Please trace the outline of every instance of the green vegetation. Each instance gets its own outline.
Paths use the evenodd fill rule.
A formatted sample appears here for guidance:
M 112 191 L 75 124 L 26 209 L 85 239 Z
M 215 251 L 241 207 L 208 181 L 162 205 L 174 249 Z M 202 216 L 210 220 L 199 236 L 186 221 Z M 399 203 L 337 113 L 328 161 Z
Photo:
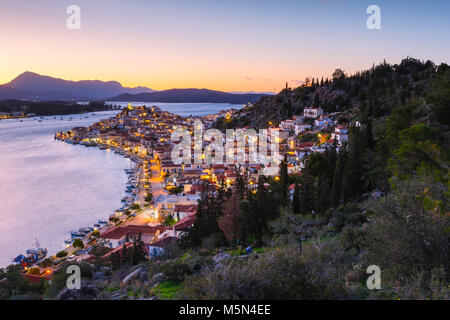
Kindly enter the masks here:
M 75 248 L 78 248 L 83 249 L 84 247 L 83 241 L 80 239 L 75 239 L 73 242 L 72 246 Z
M 169 300 L 175 299 L 179 298 L 179 294 L 183 286 L 179 283 L 174 282 L 170 281 L 166 281 L 159 284 L 154 288 L 152 290 L 158 299 Z
M 132 205 L 131 208 L 133 210 L 140 210 L 141 208 L 141 206 L 137 203 L 136 203 Z
M 183 186 L 177 186 L 179 187 L 175 187 L 168 189 L 169 194 L 178 194 L 183 192 L 184 188 Z
M 57 101 L 32 102 L 30 101 L 26 102 L 26 108 L 23 110 L 24 101 L 20 100 L 2 100 L 0 103 L 0 112 L 8 112 L 22 111 L 28 113 L 33 113 L 39 116 L 57 115 L 61 115 L 82 113 L 109 110 L 113 108 L 113 105 L 108 105 L 103 101 L 92 101 L 87 104 L 78 104 L 73 102 Z
M 68 252 L 63 250 L 61 251 L 59 251 L 56 255 L 56 257 L 61 258 L 66 257 L 68 254 Z
M 147 193 L 147 194 L 144 200 L 146 201 L 144 202 L 151 202 L 153 198 L 153 197 L 152 193 Z
M 172 215 L 168 215 L 164 220 L 163 224 L 168 227 L 171 227 L 176 224 L 176 221 Z

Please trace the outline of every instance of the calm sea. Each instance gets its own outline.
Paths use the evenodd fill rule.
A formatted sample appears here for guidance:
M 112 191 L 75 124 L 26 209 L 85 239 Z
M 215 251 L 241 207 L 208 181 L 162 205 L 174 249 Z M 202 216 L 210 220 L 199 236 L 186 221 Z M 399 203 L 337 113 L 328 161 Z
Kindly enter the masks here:
M 125 195 L 124 189 L 127 179 L 124 170 L 132 165 L 129 160 L 113 153 L 113 152 L 55 141 L 52 137 L 56 131 L 69 129 L 76 126 L 87 126 L 117 113 L 112 111 L 87 114 L 37 118 L 18 120 L 0 120 L 0 267 L 7 266 L 14 257 L 30 248 L 37 237 L 42 247 L 49 249 L 49 255 L 63 249 L 64 240 L 70 238 L 70 231 L 92 225 L 100 219 L 107 219 L 113 211 L 121 206 L 121 200 Z M 233 107 L 237 108 L 242 107 L 225 104 L 178 104 L 142 103 L 137 102 L 132 105 L 158 105 L 164 110 L 184 115 L 204 115 Z

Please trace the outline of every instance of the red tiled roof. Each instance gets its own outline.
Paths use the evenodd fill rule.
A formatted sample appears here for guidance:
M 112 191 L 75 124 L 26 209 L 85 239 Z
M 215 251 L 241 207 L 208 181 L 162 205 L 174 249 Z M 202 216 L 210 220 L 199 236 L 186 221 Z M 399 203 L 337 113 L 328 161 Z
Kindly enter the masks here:
M 177 237 L 169 236 L 165 236 L 165 237 L 158 240 L 151 244 L 151 246 L 161 247 L 165 247 L 172 243 L 177 241 Z
M 99 238 L 110 239 L 115 239 L 115 240 L 119 239 L 123 237 L 127 234 L 128 230 L 125 229 L 120 227 L 121 226 L 117 226 L 100 234 Z
M 195 214 L 186 217 L 177 222 L 174 226 L 175 230 L 182 230 L 187 228 L 193 225 L 193 224 L 195 220 L 196 216 Z
M 166 229 L 166 227 L 162 225 L 157 226 L 139 225 L 127 225 L 129 226 L 125 226 L 121 227 L 124 228 L 129 231 L 128 232 L 127 234 L 131 236 L 136 236 L 140 234 L 144 234 L 142 235 L 148 234 L 155 235 L 157 231 L 164 232 Z
M 100 236 L 100 238 L 109 239 L 113 239 L 117 240 L 127 235 L 130 236 L 137 236 L 140 234 L 144 235 L 147 234 L 154 235 L 158 230 L 163 233 L 166 229 L 163 225 L 158 226 L 136 225 L 129 225 L 127 226 L 118 226 L 104 232 Z
M 196 205 L 175 205 L 175 212 L 196 212 L 198 206 Z

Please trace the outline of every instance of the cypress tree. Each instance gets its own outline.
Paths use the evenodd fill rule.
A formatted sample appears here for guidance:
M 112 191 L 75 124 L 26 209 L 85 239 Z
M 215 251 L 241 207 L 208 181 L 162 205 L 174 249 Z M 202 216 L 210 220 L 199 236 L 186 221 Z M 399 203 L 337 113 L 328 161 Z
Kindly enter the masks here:
M 296 182 L 293 197 L 293 203 L 292 205 L 293 211 L 295 214 L 300 213 L 300 200 L 301 192 L 300 185 L 297 183 Z
M 288 197 L 288 193 L 289 179 L 287 165 L 287 154 L 285 154 L 283 160 L 281 164 L 280 172 L 281 176 L 280 183 L 281 181 L 281 205 L 287 206 L 285 205 L 287 205 L 289 201 Z

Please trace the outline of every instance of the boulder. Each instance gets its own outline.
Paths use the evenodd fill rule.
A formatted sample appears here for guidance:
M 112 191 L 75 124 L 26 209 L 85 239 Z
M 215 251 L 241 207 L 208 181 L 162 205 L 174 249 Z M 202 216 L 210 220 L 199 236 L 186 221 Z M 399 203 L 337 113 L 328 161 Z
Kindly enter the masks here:
M 165 275 L 162 273 L 157 273 L 159 274 L 155 274 L 152 279 L 152 282 L 155 283 L 163 282 L 165 279 Z
M 219 253 L 215 255 L 212 259 L 213 260 L 215 264 L 217 264 L 222 261 L 225 260 L 230 259 L 232 256 L 229 254 L 223 253 Z
M 95 272 L 92 277 L 93 280 L 103 280 L 105 277 L 105 273 L 103 272 Z
M 141 272 L 142 270 L 143 272 L 143 268 L 138 268 L 129 274 L 122 280 L 122 284 L 126 285 L 128 284 L 137 277 L 138 277 Z

